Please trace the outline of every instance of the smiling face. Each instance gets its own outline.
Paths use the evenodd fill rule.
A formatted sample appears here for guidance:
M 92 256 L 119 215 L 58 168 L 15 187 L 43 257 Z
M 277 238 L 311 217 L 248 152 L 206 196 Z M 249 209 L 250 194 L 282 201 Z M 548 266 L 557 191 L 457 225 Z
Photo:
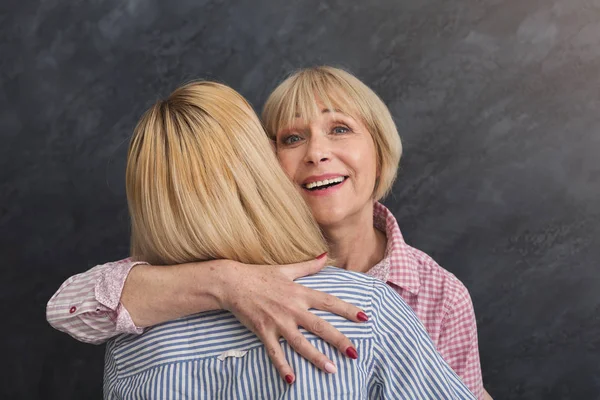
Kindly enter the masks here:
M 396 127 L 387 107 L 375 92 L 350 73 L 334 67 L 322 66 L 301 69 L 280 83 L 266 101 L 262 116 L 269 137 L 273 140 L 280 163 L 287 174 L 301 192 L 322 229 L 333 225 L 362 211 L 372 214 L 372 202 L 384 197 L 391 188 L 395 178 L 402 148 Z
M 377 175 L 377 160 L 374 142 L 371 134 L 363 122 L 339 110 L 329 108 L 317 100 L 316 107 L 321 111 L 308 120 L 298 117 L 291 126 L 281 129 L 276 135 L 276 149 L 279 162 L 290 179 L 297 185 L 318 223 L 323 227 L 335 225 L 352 216 L 365 212 L 372 213 L 373 196 Z

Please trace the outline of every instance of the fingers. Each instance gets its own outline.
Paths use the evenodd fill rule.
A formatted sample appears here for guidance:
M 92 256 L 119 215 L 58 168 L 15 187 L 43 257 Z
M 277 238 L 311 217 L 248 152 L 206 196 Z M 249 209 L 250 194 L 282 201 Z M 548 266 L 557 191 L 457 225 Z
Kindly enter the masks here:
M 278 339 L 274 336 L 266 338 L 260 337 L 261 341 L 263 341 L 269 357 L 280 375 L 288 384 L 292 384 L 295 380 L 295 376 L 294 372 L 288 363 L 286 359 L 280 343 Z
M 314 274 L 320 271 L 325 265 L 327 258 L 325 253 L 318 258 L 300 263 L 284 265 L 279 268 L 280 272 L 291 280 L 294 280 L 306 276 Z
M 368 316 L 359 308 L 332 295 L 318 291 L 315 291 L 311 297 L 310 308 L 312 308 L 333 313 L 355 322 L 364 322 L 368 320 Z
M 341 352 L 352 359 L 358 359 L 358 354 L 352 342 L 343 334 L 328 322 L 308 311 L 302 316 L 301 326 L 307 330 L 320 337 L 327 342 L 335 347 Z
M 336 373 L 337 369 L 333 362 L 326 356 L 314 347 L 304 336 L 298 329 L 294 329 L 287 332 L 284 337 L 292 348 L 294 350 L 304 358 L 306 359 L 318 368 L 327 373 Z

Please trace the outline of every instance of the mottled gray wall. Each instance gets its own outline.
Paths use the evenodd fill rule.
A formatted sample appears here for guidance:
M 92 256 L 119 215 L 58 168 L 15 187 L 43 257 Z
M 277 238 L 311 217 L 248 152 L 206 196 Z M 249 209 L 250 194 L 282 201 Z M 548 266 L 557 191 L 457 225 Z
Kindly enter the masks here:
M 123 182 L 126 141 L 145 106 L 189 78 L 200 77 L 219 79 L 235 87 L 259 108 L 271 88 L 290 69 L 320 62 L 348 67 L 379 93 L 391 108 L 406 146 L 400 175 L 388 204 L 393 209 L 409 243 L 428 252 L 470 288 L 478 319 L 485 387 L 498 399 L 519 398 L 585 399 L 600 398 L 600 186 L 600 0 L 498 0 L 275 1 L 247 2 L 110 0 L 90 2 L 58 0 L 40 2 L 4 0 L 0 6 L 0 255 L 0 309 L 2 317 L 2 398 L 100 399 L 104 349 L 78 343 L 45 324 L 45 303 L 65 277 L 102 262 L 127 256 L 128 232 Z

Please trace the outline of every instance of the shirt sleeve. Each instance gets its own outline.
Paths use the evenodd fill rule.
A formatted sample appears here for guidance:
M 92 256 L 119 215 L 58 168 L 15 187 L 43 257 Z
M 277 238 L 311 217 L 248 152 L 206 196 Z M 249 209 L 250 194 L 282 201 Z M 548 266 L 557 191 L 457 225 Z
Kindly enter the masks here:
M 121 333 L 142 334 L 143 329 L 136 327 L 128 312 L 120 302 L 121 295 L 125 281 L 130 271 L 134 266 L 148 263 L 142 262 L 135 262 L 128 258 L 120 261 L 99 265 L 83 273 L 72 276 L 66 280 L 48 302 L 46 312 L 47 320 L 52 327 L 68 334 L 80 341 L 95 344 L 100 344 Z
M 457 375 L 436 350 L 424 327 L 410 308 L 393 289 L 381 282 L 376 282 L 373 290 L 372 317 L 374 341 L 372 383 L 383 398 L 454 399 L 476 399 Z
M 448 311 L 442 322 L 438 346 L 438 350 L 445 360 L 463 380 L 463 381 L 476 396 L 480 400 L 484 399 L 484 392 L 478 345 L 477 327 L 474 309 L 468 290 L 460 283 L 460 289 L 447 305 Z

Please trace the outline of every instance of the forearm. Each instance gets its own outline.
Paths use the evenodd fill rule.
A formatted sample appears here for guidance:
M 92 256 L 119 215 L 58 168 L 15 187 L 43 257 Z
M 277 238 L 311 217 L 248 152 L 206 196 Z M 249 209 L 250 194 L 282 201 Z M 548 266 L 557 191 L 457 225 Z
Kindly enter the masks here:
M 233 262 L 226 260 L 215 260 L 206 262 L 167 266 L 140 265 L 133 268 L 126 279 L 121 298 L 121 303 L 128 311 L 136 327 L 146 327 L 200 312 L 221 309 L 220 299 L 222 290 L 226 282 L 225 273 Z

